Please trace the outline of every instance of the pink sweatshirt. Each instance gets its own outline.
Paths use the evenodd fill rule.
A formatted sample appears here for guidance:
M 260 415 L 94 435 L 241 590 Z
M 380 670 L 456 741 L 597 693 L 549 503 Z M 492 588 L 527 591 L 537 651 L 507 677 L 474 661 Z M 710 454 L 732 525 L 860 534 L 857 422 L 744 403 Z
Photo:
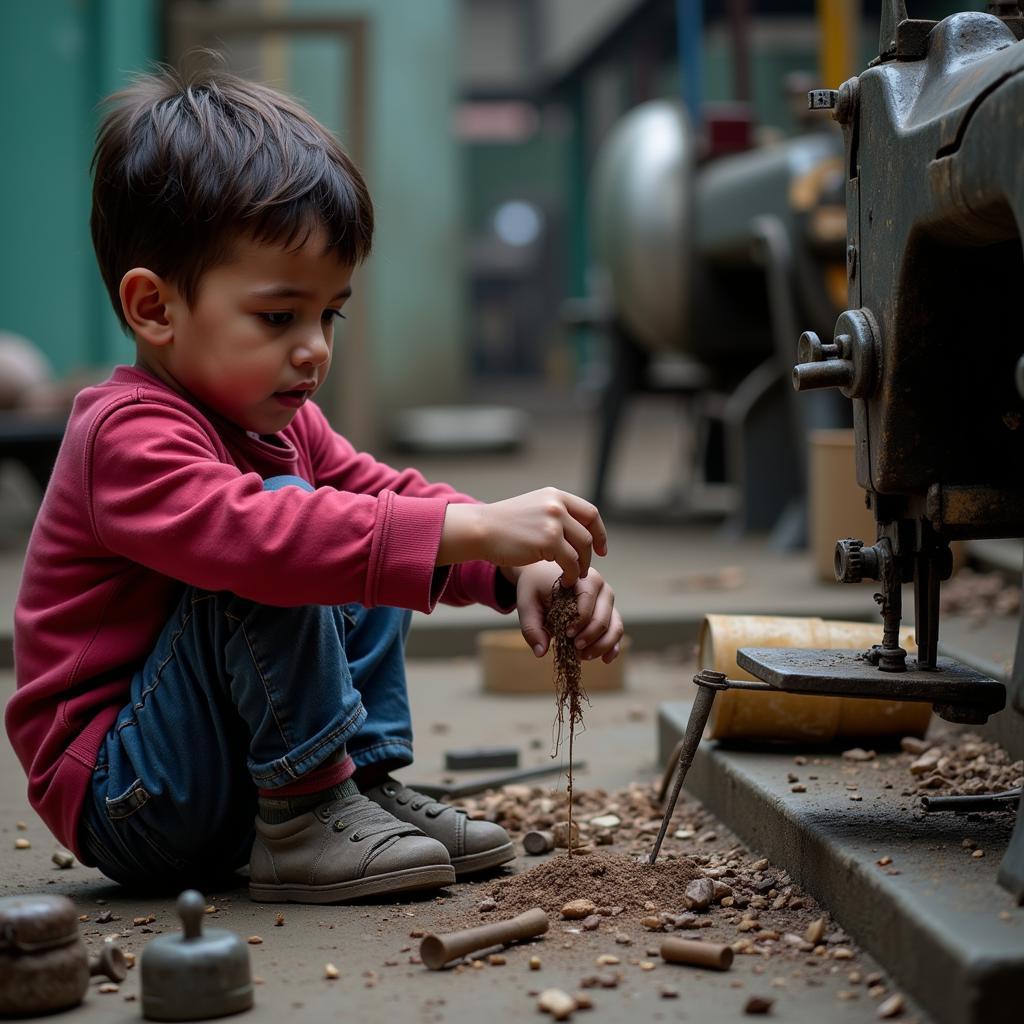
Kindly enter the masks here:
M 436 569 L 435 561 L 447 503 L 473 501 L 446 485 L 429 485 L 417 471 L 393 469 L 358 451 L 331 429 L 318 406 L 307 402 L 273 445 L 201 410 L 144 370 L 121 366 L 106 383 L 86 389 L 77 397 L 56 464 L 31 536 L 15 613 L 16 692 L 5 711 L 8 735 L 29 777 L 28 799 L 60 841 L 78 854 L 77 825 L 100 744 L 128 697 L 131 678 L 147 658 L 187 584 L 210 590 L 225 590 L 275 607 L 356 602 L 431 611 L 439 599 L 454 606 L 478 602 L 503 610 L 496 593 L 496 569 L 486 561 Z M 264 478 L 295 474 L 317 487 L 312 494 L 295 487 L 264 491 Z

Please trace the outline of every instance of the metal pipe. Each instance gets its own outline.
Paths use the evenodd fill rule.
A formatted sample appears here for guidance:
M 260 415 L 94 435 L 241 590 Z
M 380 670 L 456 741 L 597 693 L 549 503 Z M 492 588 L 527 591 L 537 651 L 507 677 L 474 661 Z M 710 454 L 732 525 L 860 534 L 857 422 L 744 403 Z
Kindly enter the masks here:
M 431 970 L 437 970 L 453 960 L 475 951 L 526 939 L 545 933 L 549 926 L 548 916 L 541 908 L 534 908 L 513 918 L 442 935 L 431 934 L 424 937 L 420 946 L 420 956 L 424 964 Z
M 718 970 L 728 970 L 733 961 L 734 953 L 728 944 L 719 944 L 673 937 L 665 938 L 660 947 L 660 954 L 663 960 L 669 962 L 710 968 Z

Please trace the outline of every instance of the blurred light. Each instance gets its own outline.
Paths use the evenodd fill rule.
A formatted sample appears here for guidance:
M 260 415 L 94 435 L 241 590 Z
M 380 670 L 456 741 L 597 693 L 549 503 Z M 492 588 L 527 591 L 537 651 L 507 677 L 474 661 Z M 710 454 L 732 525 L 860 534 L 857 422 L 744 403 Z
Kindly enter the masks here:
M 494 230 L 500 239 L 508 245 L 518 247 L 528 246 L 535 242 L 539 236 L 543 226 L 542 216 L 537 207 L 527 202 L 517 200 L 504 203 L 497 210 L 493 219 Z
M 539 127 L 539 115 L 535 107 L 529 103 L 514 101 L 480 101 L 459 103 L 454 116 L 454 132 L 461 141 L 479 143 L 521 143 L 532 137 Z

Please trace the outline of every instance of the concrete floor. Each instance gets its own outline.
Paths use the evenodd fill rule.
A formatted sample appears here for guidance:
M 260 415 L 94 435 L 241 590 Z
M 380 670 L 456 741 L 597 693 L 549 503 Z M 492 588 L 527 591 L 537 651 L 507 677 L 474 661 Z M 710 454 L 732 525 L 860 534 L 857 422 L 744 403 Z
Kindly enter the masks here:
M 750 994 L 774 998 L 776 1018 L 812 1024 L 828 1019 L 852 1023 L 875 1021 L 877 1005 L 865 995 L 849 1003 L 836 998 L 846 985 L 844 972 L 820 980 L 790 963 L 777 964 L 748 956 L 737 957 L 730 972 L 720 973 L 658 963 L 654 971 L 643 971 L 605 936 L 566 933 L 567 922 L 554 922 L 544 939 L 506 951 L 507 965 L 474 970 L 433 972 L 408 961 L 419 945 L 410 930 L 451 930 L 445 923 L 480 900 L 476 883 L 460 883 L 436 896 L 341 907 L 253 904 L 240 881 L 239 887 L 204 894 L 218 910 L 203 923 L 264 940 L 249 947 L 254 974 L 261 979 L 250 1020 L 331 1020 L 342 1014 L 404 1022 L 477 1020 L 483 1006 L 491 1021 L 521 1020 L 536 1013 L 534 991 L 552 986 L 576 992 L 581 977 L 595 972 L 595 957 L 606 952 L 623 955 L 623 981 L 617 989 L 591 989 L 594 1005 L 585 1018 L 609 1022 L 627 1019 L 728 1021 L 738 1019 Z M 151 938 L 176 927 L 171 899 L 130 896 L 87 867 L 57 870 L 49 860 L 56 845 L 26 803 L 20 767 L 6 745 L 0 745 L 0 895 L 54 891 L 71 897 L 83 915 L 110 910 L 120 920 L 80 925 L 92 949 L 116 930 L 122 947 L 139 954 Z M 475 662 L 467 659 L 432 660 L 409 665 L 418 757 L 406 780 L 440 781 L 444 748 L 454 745 L 498 743 L 519 746 L 524 766 L 548 764 L 553 704 L 549 696 L 499 697 L 482 693 Z M 677 693 L 693 666 L 674 659 L 639 655 L 630 661 L 627 690 L 595 696 L 576 750 L 590 768 L 578 776 L 577 785 L 613 787 L 656 776 L 655 708 Z M 118 993 L 101 994 L 95 985 L 73 1019 L 114 1021 L 138 1018 L 139 968 L 134 969 Z M 128 926 L 134 917 L 153 915 L 152 933 Z M 0 699 L 6 700 L 14 686 L 9 672 L 0 674 Z M 336 982 L 323 977 L 327 961 L 340 968 Z M 660 985 L 677 987 L 679 998 L 662 999 Z M 544 967 L 538 972 L 528 970 L 528 957 L 538 954 Z M 868 956 L 858 961 L 866 972 L 880 969 Z M 29 850 L 14 850 L 18 836 L 32 842 Z M 551 790 L 564 793 L 564 779 L 552 779 Z M 719 842 L 729 845 L 731 836 L 723 828 Z M 275 927 L 276 915 L 283 911 L 286 924 Z M 928 1019 L 911 1008 L 906 1018 Z M 629 951 L 635 960 L 646 955 L 640 948 Z M 685 817 L 689 804 L 683 799 L 678 814 Z M 517 858 L 512 871 L 529 866 Z

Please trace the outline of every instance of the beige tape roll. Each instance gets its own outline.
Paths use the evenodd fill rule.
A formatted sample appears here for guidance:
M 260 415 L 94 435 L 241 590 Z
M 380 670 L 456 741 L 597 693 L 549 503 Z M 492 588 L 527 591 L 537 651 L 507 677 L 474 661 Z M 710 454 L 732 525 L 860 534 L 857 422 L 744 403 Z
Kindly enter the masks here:
M 767 693 L 739 690 L 728 690 L 717 694 L 709 724 L 709 737 L 825 741 L 844 736 L 923 735 L 931 717 L 931 707 L 928 703 L 801 695 L 779 692 Z M 732 678 L 754 679 L 736 665 L 736 651 L 742 647 L 782 647 L 836 649 L 866 649 L 880 640 L 881 624 L 776 616 L 706 615 L 701 629 L 698 656 L 699 668 L 711 668 Z M 901 644 L 910 654 L 916 650 L 912 627 L 901 629 Z

